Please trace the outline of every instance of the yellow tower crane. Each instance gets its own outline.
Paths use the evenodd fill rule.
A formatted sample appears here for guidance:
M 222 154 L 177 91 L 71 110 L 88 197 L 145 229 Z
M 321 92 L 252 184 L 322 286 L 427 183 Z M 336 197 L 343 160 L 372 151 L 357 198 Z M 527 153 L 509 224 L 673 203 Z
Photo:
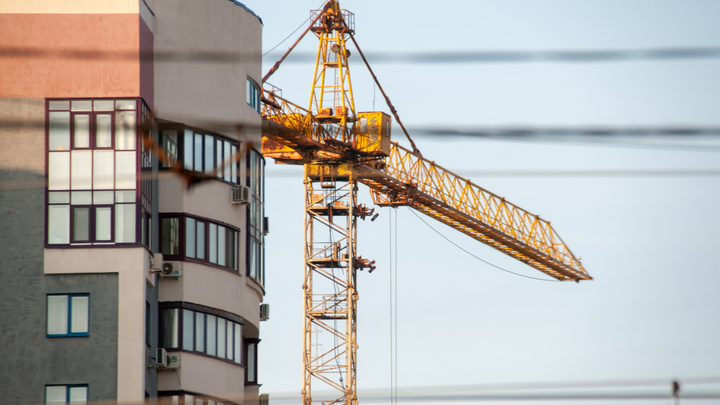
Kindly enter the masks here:
M 413 151 L 390 141 L 391 117 L 383 112 L 356 112 L 354 102 L 348 60 L 350 53 L 346 45 L 350 39 L 373 76 L 377 80 L 354 38 L 354 14 L 340 8 L 337 0 L 329 0 L 322 9 L 313 11 L 312 21 L 303 34 L 312 31 L 319 39 L 309 107 L 305 109 L 281 97 L 277 90 L 263 90 L 263 154 L 281 164 L 304 164 L 305 209 L 304 259 L 303 404 L 357 404 L 356 366 L 357 340 L 357 272 L 364 269 L 375 270 L 374 262 L 357 254 L 357 219 L 372 215 L 374 210 L 359 204 L 357 198 L 358 182 L 368 186 L 374 203 L 380 206 L 408 206 L 501 251 L 558 280 L 592 280 L 590 276 L 548 222 L 422 157 L 408 135 Z M 312 386 L 318 383 L 336 394 L 320 399 L 312 396 Z M 388 106 L 406 135 L 395 109 L 386 97 Z M 278 67 L 287 54 L 263 78 L 264 82 Z

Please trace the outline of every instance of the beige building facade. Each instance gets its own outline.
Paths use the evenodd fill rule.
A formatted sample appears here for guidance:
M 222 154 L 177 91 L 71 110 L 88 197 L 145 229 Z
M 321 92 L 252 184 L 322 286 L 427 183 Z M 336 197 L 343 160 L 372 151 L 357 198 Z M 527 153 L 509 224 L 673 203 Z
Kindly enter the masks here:
M 0 2 L 0 45 L 5 51 L 0 60 L 0 248 L 0 275 L 5 281 L 0 288 L 0 344 L 4 361 L 0 368 L 0 381 L 7 382 L 2 403 L 21 404 L 114 401 L 140 403 L 149 398 L 164 398 L 174 404 L 253 404 L 259 402 L 258 351 L 260 340 L 260 309 L 265 292 L 264 246 L 267 220 L 264 215 L 264 160 L 261 153 L 260 81 L 262 20 L 243 4 L 233 0 L 28 0 Z

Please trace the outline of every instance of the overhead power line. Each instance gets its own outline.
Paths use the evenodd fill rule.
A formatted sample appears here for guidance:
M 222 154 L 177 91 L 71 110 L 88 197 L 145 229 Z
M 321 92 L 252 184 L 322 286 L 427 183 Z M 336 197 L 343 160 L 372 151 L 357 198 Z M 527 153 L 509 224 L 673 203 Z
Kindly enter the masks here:
M 720 144 L 655 143 L 644 142 L 644 138 L 662 138 L 675 141 L 682 139 L 710 139 L 720 137 L 720 127 L 689 127 L 570 127 L 553 127 L 483 128 L 459 129 L 443 127 L 417 127 L 409 129 L 412 134 L 419 137 L 434 137 L 482 138 L 495 140 L 545 142 L 601 146 L 649 149 L 659 149 L 710 152 L 720 152 Z
M 720 399 L 720 391 L 716 390 L 720 380 L 720 376 L 710 376 L 684 379 L 642 379 L 582 381 L 555 381 L 520 383 L 508 383 L 407 387 L 399 390 L 398 397 L 403 402 L 469 402 L 492 401 L 539 401 L 562 400 L 586 400 L 590 401 L 673 399 L 671 388 L 676 381 L 684 387 L 692 389 L 681 391 L 679 399 L 696 399 L 701 400 Z M 359 394 L 360 402 L 377 403 L 387 402 L 392 394 L 386 389 L 362 390 Z M 296 403 L 299 397 L 294 394 L 271 394 L 273 403 Z M 701 385 L 712 387 L 714 391 L 699 390 Z
M 570 169 L 560 170 L 480 170 L 470 169 L 466 170 L 460 169 L 455 172 L 465 177 L 488 178 L 608 178 L 655 178 L 678 177 L 720 177 L 720 169 L 702 169 L 694 170 L 672 169 L 644 170 L 574 170 Z M 15 190 L 41 188 L 46 187 L 46 180 L 39 173 L 38 177 L 17 179 L 0 179 L 0 190 Z M 272 170 L 265 173 L 265 178 L 297 178 L 302 176 L 302 171 Z M 162 178 L 174 176 L 174 173 L 164 171 L 152 178 Z
M 416 52 L 366 52 L 367 59 L 374 64 L 451 64 L 474 63 L 536 63 L 540 62 L 569 63 L 623 62 L 634 61 L 660 61 L 714 59 L 720 58 L 720 47 L 679 47 L 673 48 L 624 49 L 616 50 L 546 50 L 542 51 L 524 50 L 499 50 L 495 51 L 475 50 Z M 101 51 L 75 48 L 13 47 L 0 47 L 0 58 L 98 59 L 121 60 L 125 59 L 132 60 L 139 59 L 158 62 L 237 63 L 242 61 L 255 60 L 261 56 L 261 52 L 232 52 L 199 50 L 185 51 L 173 51 L 155 50 L 151 52 L 140 52 L 133 50 L 112 49 Z M 314 62 L 317 54 L 308 52 L 298 52 L 288 56 L 286 63 L 305 63 Z M 268 59 L 278 59 L 281 55 L 274 53 L 266 53 Z
M 563 169 L 557 170 L 488 170 L 466 169 L 458 169 L 453 171 L 464 177 L 493 178 L 654 178 L 677 177 L 720 177 L 720 169 L 668 169 L 646 170 L 641 169 L 635 170 L 620 169 L 614 170 Z M 284 169 L 276 169 L 278 170 L 266 171 L 266 178 L 296 178 L 303 175 L 301 169 L 294 171 Z
M 465 129 L 441 126 L 422 126 L 410 127 L 409 131 L 419 136 L 432 137 L 448 136 L 465 137 L 513 139 L 528 139 L 536 137 L 549 137 L 562 138 L 583 137 L 589 139 L 607 139 L 625 137 L 631 137 L 638 140 L 643 137 L 688 138 L 716 138 L 720 137 L 720 126 L 700 126 L 686 125 L 684 126 L 636 126 L 632 127 L 610 126 L 580 126 L 576 127 L 566 126 L 552 127 L 530 126 L 504 127 L 473 127 Z M 261 130 L 263 126 L 249 124 L 237 121 L 219 120 L 209 120 L 198 117 L 192 120 L 196 125 L 251 130 Z M 44 129 L 46 124 L 44 117 L 36 119 L 0 119 L 0 129 L 10 129 L 27 128 Z
M 615 62 L 640 61 L 660 61 L 720 58 L 720 47 L 687 47 L 683 48 L 665 48 L 610 50 L 547 50 L 543 51 L 521 50 L 476 51 L 472 50 L 461 51 L 411 52 L 366 52 L 367 59 L 374 64 L 386 63 L 391 64 L 452 64 L 475 63 L 535 63 L 539 62 L 570 63 Z M 306 52 L 302 52 L 287 58 L 287 63 L 301 63 L 313 61 L 316 54 Z M 269 54 L 270 59 L 279 55 Z
M 474 136 L 503 137 L 514 137 L 518 138 L 534 136 L 584 136 L 588 137 L 629 136 L 633 137 L 652 136 L 667 136 L 671 137 L 684 136 L 720 136 L 720 126 L 670 126 L 642 127 L 638 126 L 630 127 L 594 126 L 580 127 L 539 127 L 535 126 L 499 127 L 485 127 L 465 129 L 460 129 L 444 127 L 429 127 L 413 128 L 412 132 L 424 135 Z
M 481 138 L 505 141 L 536 142 L 547 142 L 588 146 L 616 147 L 640 149 L 689 151 L 700 152 L 720 152 L 720 144 L 699 144 L 695 142 L 699 139 L 718 139 L 720 135 L 720 127 L 686 126 L 688 127 L 635 127 L 631 128 L 615 127 L 600 127 L 596 128 L 586 127 L 560 127 L 556 128 L 544 127 L 495 128 L 491 127 L 467 129 L 457 129 L 446 127 L 412 127 L 407 130 L 415 136 L 433 138 Z M 233 132 L 240 130 L 251 131 L 261 131 L 261 125 L 250 125 L 241 122 L 197 119 L 193 121 L 193 125 L 219 129 L 223 128 Z M 27 119 L 23 120 L 9 119 L 0 119 L 0 131 L 26 129 L 45 130 L 46 123 L 44 119 Z M 676 141 L 681 140 L 692 140 L 692 143 L 665 143 L 647 142 L 645 138 L 650 138 L 654 141 L 660 138 Z

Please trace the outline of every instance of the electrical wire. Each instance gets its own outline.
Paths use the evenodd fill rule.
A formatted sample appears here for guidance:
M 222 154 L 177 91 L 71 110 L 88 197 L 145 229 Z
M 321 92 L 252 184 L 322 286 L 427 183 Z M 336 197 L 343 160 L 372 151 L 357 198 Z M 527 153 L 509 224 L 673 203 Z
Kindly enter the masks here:
M 362 391 L 360 397 L 362 402 L 375 403 L 382 403 L 394 398 L 401 399 L 405 402 L 460 402 L 495 401 L 601 400 L 607 401 L 614 400 L 673 399 L 671 390 L 660 392 L 650 387 L 662 387 L 671 388 L 676 380 L 685 387 L 706 384 L 720 385 L 720 376 L 709 376 L 683 379 L 650 379 L 563 381 L 456 385 L 410 387 L 404 388 L 396 397 L 392 388 L 389 393 L 384 388 Z M 720 399 L 720 392 L 691 390 L 680 392 L 679 399 Z M 295 394 L 271 394 L 274 403 L 291 403 L 297 399 Z M 627 388 L 645 388 L 641 390 L 627 390 Z
M 627 169 L 611 170 L 564 169 L 554 170 L 487 170 L 465 169 L 455 169 L 454 172 L 463 177 L 498 178 L 652 178 L 675 177 L 715 177 L 720 176 L 720 169 L 671 169 L 631 170 Z M 297 172 L 283 169 L 279 169 L 266 173 L 266 178 L 296 178 L 302 175 Z M 18 186 L 26 184 L 18 181 Z
M 395 270 L 394 274 L 395 276 L 394 288 L 395 286 L 395 303 L 394 307 L 395 313 L 395 335 L 394 333 L 395 341 L 395 380 L 395 404 L 398 403 L 398 372 L 399 367 L 398 360 L 398 327 L 399 323 L 398 318 L 398 279 L 399 275 L 398 262 L 398 211 L 395 210 Z
M 521 277 L 539 281 L 550 282 L 562 282 L 559 280 L 554 280 L 538 278 L 521 274 L 505 269 L 487 261 L 475 255 L 457 244 L 444 235 L 433 227 L 412 210 L 409 211 L 418 218 L 418 219 L 443 238 L 459 249 L 478 260 L 484 263 L 502 271 Z
M 669 47 L 663 48 L 597 50 L 550 50 L 544 51 L 522 50 L 504 50 L 490 51 L 476 50 L 401 52 L 394 51 L 366 53 L 368 59 L 375 64 L 411 64 L 418 65 L 435 64 L 522 63 L 593 63 L 643 61 L 702 60 L 710 60 L 720 58 L 720 47 Z M 28 47 L 1 46 L 0 51 L 0 58 L 37 58 L 82 60 L 105 59 L 114 61 L 129 60 L 137 60 L 157 62 L 186 62 L 228 64 L 257 59 L 257 53 L 229 51 L 166 51 L 156 50 L 147 52 L 123 51 L 112 49 L 93 51 L 77 48 Z M 297 52 L 286 58 L 286 63 L 303 63 L 314 62 L 317 55 L 313 52 Z M 267 51 L 263 56 L 276 58 L 279 54 L 271 54 Z
M 293 35 L 309 21 L 311 17 L 308 17 L 307 19 L 290 34 L 276 45 L 268 51 L 261 56 L 265 57 L 267 55 L 283 43 Z
M 640 139 L 644 137 L 668 137 L 668 139 L 691 138 L 709 138 L 716 139 L 720 134 L 720 127 L 673 127 L 641 128 L 623 128 L 619 127 L 598 129 L 594 128 L 552 128 L 530 127 L 514 129 L 492 128 L 476 128 L 467 130 L 448 128 L 414 127 L 409 130 L 415 137 L 442 137 L 473 138 L 509 141 L 534 142 L 546 142 L 560 144 L 570 144 L 609 147 L 620 147 L 646 149 L 681 150 L 685 151 L 720 152 L 720 145 L 707 144 L 703 145 L 683 144 L 628 143 L 626 138 Z
M 404 52 L 393 51 L 381 52 L 370 52 L 366 53 L 368 60 L 375 64 L 451 64 L 504 63 L 593 63 L 614 62 L 710 59 L 720 58 L 720 47 L 667 47 L 665 48 L 628 49 L 594 50 L 543 50 L 539 51 L 529 50 L 502 50 L 494 51 L 472 50 Z M 306 63 L 314 60 L 316 54 L 309 52 L 299 52 L 286 59 L 287 63 Z
M 390 330 L 390 391 L 393 392 L 394 388 L 394 342 L 393 338 L 394 334 L 394 318 L 393 289 L 393 256 L 392 209 L 390 209 L 389 222 L 389 250 L 389 286 Z M 392 393 L 390 399 L 390 405 L 394 404 Z
M 267 55 L 283 43 L 293 35 L 301 28 L 312 18 L 312 14 L 291 33 L 285 38 L 272 48 L 268 51 L 261 56 L 265 57 Z M 319 7 L 318 5 L 318 9 L 322 8 L 324 1 Z
M 483 138 L 495 140 L 530 141 L 547 140 L 577 143 L 590 143 L 605 146 L 615 145 L 633 147 L 688 148 L 714 150 L 720 150 L 720 144 L 701 145 L 694 145 L 627 143 L 628 139 L 637 140 L 645 138 L 659 138 L 677 140 L 720 139 L 720 126 L 691 126 L 623 127 L 604 126 L 600 127 L 547 127 L 537 126 L 515 127 L 475 127 L 463 129 L 441 126 L 426 126 L 408 127 L 409 132 L 418 137 L 439 138 L 445 140 L 450 137 L 463 138 Z M 199 117 L 189 117 L 195 126 L 205 127 L 224 128 L 228 130 L 261 131 L 263 125 L 231 120 L 210 120 Z M 46 122 L 43 117 L 30 119 L 0 119 L 0 128 L 8 130 L 29 129 L 45 130 Z

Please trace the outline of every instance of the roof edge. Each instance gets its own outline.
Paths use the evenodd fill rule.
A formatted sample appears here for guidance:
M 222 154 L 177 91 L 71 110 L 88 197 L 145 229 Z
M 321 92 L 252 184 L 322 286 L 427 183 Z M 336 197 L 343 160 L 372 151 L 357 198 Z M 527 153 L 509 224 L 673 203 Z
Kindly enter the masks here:
M 248 7 L 239 1 L 235 0 L 227 0 L 234 4 L 239 6 L 243 8 L 258 19 L 263 27 L 264 25 L 260 16 L 259 16 Z

